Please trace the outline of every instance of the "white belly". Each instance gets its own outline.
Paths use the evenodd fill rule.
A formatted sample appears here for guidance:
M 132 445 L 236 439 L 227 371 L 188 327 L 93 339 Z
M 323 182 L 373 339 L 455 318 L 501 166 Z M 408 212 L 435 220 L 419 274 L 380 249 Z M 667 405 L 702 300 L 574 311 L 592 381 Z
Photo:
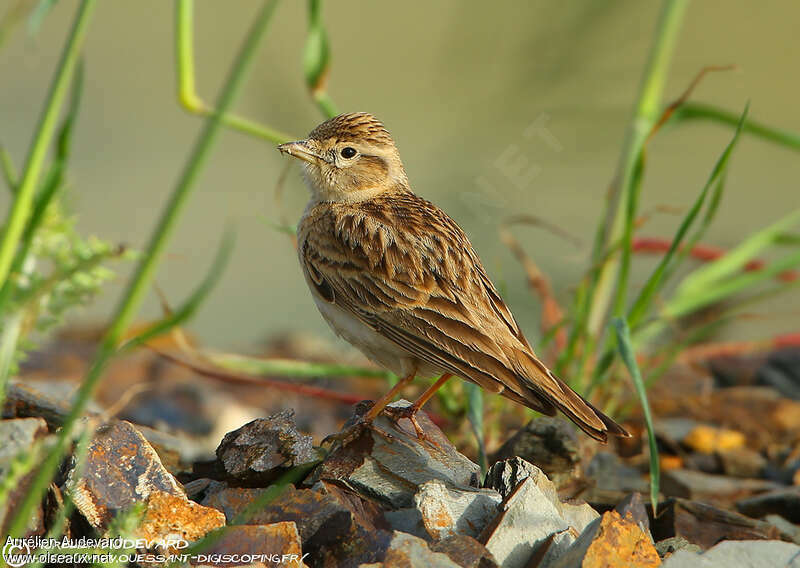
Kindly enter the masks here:
M 315 302 L 319 310 L 334 332 L 357 348 L 371 360 L 399 376 L 404 377 L 414 373 L 419 377 L 431 377 L 441 375 L 444 371 L 419 360 L 404 349 L 376 332 L 345 310 L 314 295 Z

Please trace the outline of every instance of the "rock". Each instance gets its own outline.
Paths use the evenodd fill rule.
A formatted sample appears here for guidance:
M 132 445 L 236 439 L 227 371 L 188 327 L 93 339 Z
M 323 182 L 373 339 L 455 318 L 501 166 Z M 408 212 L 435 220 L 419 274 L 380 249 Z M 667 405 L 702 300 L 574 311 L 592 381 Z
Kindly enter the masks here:
M 634 493 L 629 495 L 618 504 L 614 509 L 624 518 L 629 518 L 635 522 L 642 530 L 645 533 L 649 536 L 650 532 L 650 524 L 648 515 L 641 493 Z
M 267 418 L 257 419 L 225 435 L 215 453 L 224 470 L 227 478 L 239 484 L 256 485 L 265 485 L 277 478 L 283 469 L 311 462 L 318 458 L 312 444 L 312 438 L 297 431 L 294 418 L 294 411 L 290 409 L 272 415 Z
M 655 544 L 656 551 L 662 559 L 668 557 L 679 550 L 686 550 L 687 552 L 698 553 L 702 552 L 702 548 L 695 544 L 691 543 L 683 537 L 671 537 Z
M 780 531 L 781 539 L 788 542 L 789 541 L 800 545 L 800 526 L 799 526 L 788 521 L 786 519 L 779 515 L 770 514 L 765 516 L 763 520 L 775 527 Z
M 435 542 L 429 545 L 430 550 L 446 554 L 449 558 L 459 566 L 463 568 L 497 568 L 498 566 L 492 555 L 480 542 L 469 536 L 456 534 Z
M 579 475 L 579 467 L 581 459 L 580 439 L 571 424 L 561 418 L 544 416 L 535 418 L 506 441 L 493 457 L 492 462 L 518 457 L 536 465 L 558 486 Z
M 480 539 L 495 558 L 499 564 L 505 568 L 521 568 L 525 566 L 536 549 L 555 533 L 565 532 L 570 527 L 554 501 L 550 490 L 552 484 L 537 483 L 535 477 L 528 477 L 523 480 L 501 505 L 501 512 L 492 524 L 487 527 Z M 565 549 L 572 542 L 559 540 L 560 550 Z M 542 481 L 547 479 L 542 473 Z
M 202 506 L 183 497 L 155 490 L 150 493 L 144 515 L 140 524 L 136 530 L 138 537 L 149 541 L 158 540 L 170 540 L 183 539 L 190 542 L 201 538 L 214 529 L 225 526 L 225 515 L 215 509 Z
M 485 527 L 498 513 L 502 499 L 499 493 L 490 489 L 468 489 L 448 488 L 440 479 L 421 484 L 414 498 L 414 506 L 420 513 L 423 526 L 432 539 L 438 540 L 456 534 L 462 534 L 476 538 Z
M 592 486 L 580 496 L 589 503 L 613 507 L 628 494 L 635 492 L 649 493 L 649 483 L 637 468 L 624 464 L 616 454 L 605 452 L 599 452 L 593 458 L 585 470 L 585 476 Z
M 780 531 L 768 523 L 752 519 L 743 515 L 701 503 L 680 499 L 671 499 L 659 508 L 658 516 L 652 521 L 651 531 L 655 540 L 659 541 L 674 537 L 681 537 L 706 549 L 723 540 L 772 540 L 780 538 Z
M 763 385 L 773 387 L 785 397 L 800 400 L 800 348 L 788 348 L 775 351 L 770 354 L 766 362 L 756 371 L 756 383 Z
M 683 469 L 676 469 L 663 472 L 660 489 L 664 495 L 695 500 L 702 500 L 714 503 L 730 503 L 743 497 L 777 488 L 779 485 L 769 480 L 733 478 Z
M 106 527 L 115 514 L 139 502 L 145 502 L 150 494 L 157 491 L 186 500 L 184 492 L 175 479 L 163 466 L 156 452 L 133 425 L 124 421 L 115 421 L 99 426 L 89 446 L 83 475 L 79 479 L 73 466 L 68 475 L 67 488 L 77 508 L 93 527 L 101 529 Z
M 766 541 L 726 541 L 718 544 L 704 553 L 698 554 L 684 549 L 676 552 L 664 561 L 661 568 L 774 568 L 778 567 L 789 568 L 800 568 L 800 546 L 784 542 Z
M 268 525 L 240 525 L 228 527 L 217 541 L 206 550 L 196 556 L 193 560 L 194 564 L 217 566 L 221 565 L 230 566 L 240 565 L 243 563 L 219 564 L 218 560 L 214 561 L 214 556 L 222 555 L 251 556 L 255 561 L 248 566 L 281 567 L 299 567 L 304 566 L 303 562 L 309 559 L 309 553 L 303 554 L 297 528 L 293 522 L 281 522 Z
M 211 507 L 224 513 L 227 523 L 231 523 L 233 519 L 243 512 L 247 507 L 251 503 L 262 495 L 268 488 L 253 488 L 229 487 L 223 482 L 209 480 L 210 482 L 205 490 L 205 495 L 200 502 L 203 506 Z M 244 524 L 268 524 L 249 519 Z M 189 491 L 188 483 L 184 488 Z M 287 488 L 286 491 L 290 491 L 293 487 Z
M 13 488 L 9 488 L 8 494 L 0 502 L 0 526 L 4 533 L 11 518 L 9 512 L 13 512 L 24 497 L 35 472 L 35 468 L 20 475 L 16 472 L 18 463 L 25 459 L 25 455 L 30 454 L 36 442 L 46 437 L 48 433 L 47 424 L 42 418 L 19 418 L 0 421 L 0 479 L 7 483 L 10 476 L 15 476 L 13 483 Z M 42 507 L 39 503 L 33 510 L 32 516 L 28 524 L 28 535 L 40 535 L 44 532 Z
M 598 533 L 588 548 L 580 568 L 593 568 L 625 566 L 646 568 L 659 566 L 661 561 L 653 545 L 649 534 L 645 533 L 631 517 L 622 518 L 617 511 L 611 511 L 604 514 L 600 523 Z
M 7 387 L 6 397 L 3 403 L 2 412 L 3 418 L 39 417 L 44 419 L 51 431 L 61 426 L 64 418 L 70 411 L 70 402 L 77 385 L 62 381 L 27 381 L 10 381 Z M 97 406 L 92 403 L 90 413 L 97 412 Z
M 779 489 L 744 499 L 736 502 L 736 507 L 738 511 L 750 517 L 760 518 L 769 514 L 775 514 L 779 515 L 793 523 L 800 523 L 800 487 L 792 487 Z
M 729 476 L 747 478 L 758 478 L 762 476 L 767 466 L 767 461 L 760 453 L 745 447 L 717 452 L 718 457 L 724 473 Z
M 384 415 L 379 416 L 370 426 L 365 427 L 354 437 L 335 449 L 315 471 L 318 480 L 341 483 L 366 497 L 375 499 L 393 508 L 410 508 L 413 504 L 413 498 L 421 484 L 436 479 L 443 481 L 449 487 L 477 487 L 480 467 L 458 452 L 424 412 L 419 412 L 417 419 L 429 440 L 419 440 L 408 420 L 402 419 L 396 423 Z M 360 416 L 369 408 L 368 404 L 358 403 L 354 419 Z M 406 401 L 398 401 L 392 406 L 406 406 L 410 404 Z
M 120 412 L 120 417 L 134 423 L 172 432 L 177 431 L 182 431 L 195 436 L 205 436 L 211 433 L 214 427 L 215 418 L 210 411 L 209 405 L 206 401 L 213 400 L 213 395 L 202 383 L 194 382 L 171 384 L 159 389 L 155 396 L 145 396 L 137 397 Z
M 684 438 L 683 443 L 690 448 L 700 453 L 711 454 L 717 451 L 723 451 L 745 447 L 746 439 L 743 433 L 738 431 L 706 425 L 697 425 Z
M 492 465 L 487 472 L 485 477 L 483 486 L 497 490 L 503 498 L 507 498 L 522 481 L 529 477 L 539 478 L 543 473 L 539 468 L 519 457 L 513 457 Z M 557 492 L 555 486 L 549 487 L 545 488 L 555 501 Z
M 431 551 L 425 540 L 411 535 L 395 531 L 392 536 L 382 564 L 383 568 L 408 568 L 412 567 L 439 568 L 461 568 L 444 553 Z
M 678 417 L 667 417 L 663 418 L 659 418 L 654 421 L 654 428 L 657 438 L 674 448 L 683 443 L 685 437 L 698 426 L 698 422 L 690 418 Z

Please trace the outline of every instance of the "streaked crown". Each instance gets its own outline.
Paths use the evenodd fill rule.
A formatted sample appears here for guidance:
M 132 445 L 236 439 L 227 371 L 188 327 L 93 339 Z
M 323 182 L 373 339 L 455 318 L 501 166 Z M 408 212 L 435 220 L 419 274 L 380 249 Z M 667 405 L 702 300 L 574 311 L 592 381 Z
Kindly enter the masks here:
M 371 144 L 395 144 L 382 122 L 372 115 L 365 112 L 358 112 L 339 115 L 324 122 L 311 131 L 308 138 L 320 141 L 335 139 L 339 141 L 359 141 Z

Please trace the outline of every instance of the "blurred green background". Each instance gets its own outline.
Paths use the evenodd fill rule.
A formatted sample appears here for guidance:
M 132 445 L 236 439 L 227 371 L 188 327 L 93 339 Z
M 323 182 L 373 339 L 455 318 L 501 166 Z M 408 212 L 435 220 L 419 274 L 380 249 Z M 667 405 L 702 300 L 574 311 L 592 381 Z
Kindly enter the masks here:
M 339 0 L 326 4 L 324 16 L 333 54 L 328 90 L 342 111 L 370 111 L 383 120 L 397 142 L 415 192 L 439 204 L 464 227 L 527 333 L 536 337 L 539 307 L 526 288 L 522 271 L 497 237 L 497 226 L 510 215 L 524 213 L 544 218 L 582 240 L 580 247 L 541 230 L 521 227 L 514 230 L 564 300 L 582 275 L 604 196 L 614 171 L 659 9 L 657 2 L 408 2 L 398 3 Z M 73 145 L 67 202 L 78 218 L 80 231 L 142 248 L 202 121 L 179 108 L 176 98 L 173 3 L 160 0 L 100 3 L 86 42 L 86 89 Z M 205 169 L 156 281 L 177 304 L 206 272 L 226 220 L 233 220 L 238 228 L 237 248 L 226 274 L 189 328 L 210 347 L 247 349 L 277 331 L 309 331 L 330 337 L 309 296 L 288 238 L 269 226 L 279 218 L 273 195 L 284 160 L 270 144 L 227 130 Z M 774 126 L 800 131 L 797 23 L 800 19 L 800 3 L 788 1 L 754 3 L 704 0 L 690 4 L 666 89 L 665 101 L 678 97 L 703 65 L 737 63 L 739 71 L 708 75 L 692 97 L 739 113 L 749 99 L 752 118 Z M 704 242 L 727 248 L 800 204 L 798 153 L 745 135 L 736 151 L 721 209 Z M 323 119 L 305 91 L 301 62 L 307 23 L 306 2 L 281 3 L 236 112 L 301 137 Z M 0 139 L 20 167 L 77 1 L 60 0 L 34 38 L 20 25 L 0 52 Z M 733 131 L 711 123 L 693 123 L 663 130 L 649 147 L 642 211 L 665 205 L 685 210 L 699 190 Z M 248 0 L 227 3 L 204 0 L 195 5 L 197 88 L 205 100 L 211 101 L 259 3 Z M 777 297 L 758 308 L 764 317 L 744 319 L 727 330 L 724 336 L 753 339 L 795 329 L 800 309 L 796 294 Z M 293 224 L 308 195 L 294 167 L 285 186 L 283 208 Z M 122 277 L 76 320 L 93 323 L 107 317 L 121 289 Z M 671 238 L 681 216 L 658 212 L 638 233 Z M 635 257 L 635 283 L 648 273 L 656 257 Z M 144 316 L 160 315 L 154 295 Z M 18 1 L 1 0 L 0 15 Z M 8 210 L 8 193 L 1 194 L 0 209 Z

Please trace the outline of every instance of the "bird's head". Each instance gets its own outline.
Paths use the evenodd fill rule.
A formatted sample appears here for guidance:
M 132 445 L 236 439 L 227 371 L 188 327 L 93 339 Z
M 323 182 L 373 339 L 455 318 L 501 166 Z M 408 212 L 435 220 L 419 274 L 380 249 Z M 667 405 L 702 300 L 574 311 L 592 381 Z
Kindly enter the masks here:
M 279 145 L 279 150 L 303 161 L 304 173 L 315 201 L 358 202 L 391 191 L 408 191 L 408 181 L 396 147 L 389 133 L 378 119 L 367 113 L 359 112 L 339 115 L 317 126 L 306 139 Z

